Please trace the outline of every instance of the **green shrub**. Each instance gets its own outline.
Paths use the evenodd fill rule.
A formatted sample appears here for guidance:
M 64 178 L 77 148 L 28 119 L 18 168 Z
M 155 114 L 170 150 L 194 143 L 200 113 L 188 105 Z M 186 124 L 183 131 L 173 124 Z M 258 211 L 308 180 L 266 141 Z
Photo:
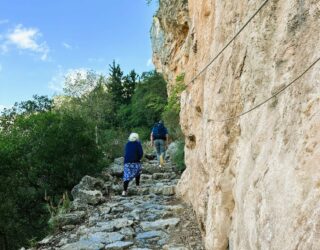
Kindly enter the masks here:
M 38 241 L 36 237 L 34 237 L 28 240 L 28 245 L 32 248 L 36 248 Z
M 127 121 L 128 119 L 127 127 L 132 128 L 143 127 L 147 127 L 151 128 L 155 122 L 161 119 L 161 115 L 167 102 L 167 96 L 166 83 L 163 78 L 163 76 L 155 72 L 150 72 L 142 76 L 142 83 L 137 84 L 135 92 L 133 96 L 129 112 L 128 110 Z
M 142 74 L 137 83 L 137 77 L 133 71 L 121 81 L 125 91 L 125 98 L 115 98 L 116 92 L 108 88 L 106 78 L 100 77 L 99 83 L 91 92 L 84 95 L 67 96 L 56 98 L 54 109 L 51 99 L 35 96 L 33 100 L 22 103 L 0 114 L 0 249 L 3 239 L 8 242 L 8 249 L 15 249 L 28 244 L 28 238 L 32 244 L 47 234 L 49 217 L 51 229 L 56 227 L 54 217 L 58 214 L 68 212 L 68 202 L 58 205 L 61 194 L 72 189 L 84 175 L 98 175 L 104 166 L 117 157 L 123 156 L 125 144 L 130 132 L 138 132 L 146 152 L 153 150 L 148 143 L 152 125 L 161 118 L 167 104 L 165 116 L 174 138 L 181 138 L 182 134 L 179 125 L 179 97 L 183 83 L 183 75 L 177 77 L 177 86 L 174 90 L 168 104 L 166 83 L 162 75 L 153 70 Z M 45 193 L 51 197 L 51 204 L 46 204 L 44 200 Z M 82 82 L 84 86 L 91 83 L 89 78 L 87 82 Z M 177 160 L 179 167 L 181 167 L 181 160 Z M 81 87 L 73 90 L 81 92 Z M 129 86 L 130 81 L 135 83 Z
M 165 110 L 162 115 L 165 125 L 168 129 L 170 138 L 173 140 L 183 139 L 183 135 L 179 122 L 179 113 L 176 112 L 172 110 Z
M 182 172 L 184 171 L 186 167 L 185 165 L 184 156 L 185 156 L 184 152 L 184 148 L 185 144 L 184 141 L 177 141 L 177 150 L 173 156 L 173 161 L 179 171 Z
M 100 172 L 102 166 L 100 162 L 102 157 L 101 151 L 97 146 L 94 139 L 94 128 L 80 117 L 52 112 L 45 112 L 22 116 L 18 115 L 10 129 L 0 133 L 0 232 L 4 232 L 9 244 L 9 249 L 16 249 L 28 243 L 26 239 L 41 238 L 46 234 L 48 220 L 50 216 L 43 199 L 45 192 L 54 200 L 66 190 L 69 190 L 80 181 L 85 174 L 94 175 Z
M 151 127 L 138 127 L 133 129 L 132 128 L 131 132 L 134 132 L 139 134 L 140 141 L 143 143 L 144 142 L 148 142 L 150 139 Z
M 51 197 L 45 197 L 47 200 L 47 208 L 50 214 L 50 218 L 48 222 L 49 228 L 52 231 L 56 231 L 58 228 L 58 224 L 56 218 L 58 215 L 65 214 L 69 212 L 70 212 L 71 204 L 71 202 L 68 195 L 68 192 L 65 192 L 60 200 L 56 206 L 54 205 L 52 199 L 51 201 Z
M 117 158 L 123 156 L 124 150 L 124 146 L 126 142 L 129 135 L 130 134 L 122 129 L 107 129 L 102 132 L 101 141 L 102 146 L 102 150 L 104 154 L 105 160 L 108 162 L 113 161 L 114 158 Z
M 181 74 L 176 77 L 176 84 L 174 85 L 170 95 L 168 98 L 168 102 L 162 114 L 162 117 L 166 125 L 169 130 L 170 136 L 173 140 L 181 140 L 183 139 L 183 135 L 179 121 L 180 116 L 180 100 L 181 94 L 185 89 L 184 78 L 184 74 Z

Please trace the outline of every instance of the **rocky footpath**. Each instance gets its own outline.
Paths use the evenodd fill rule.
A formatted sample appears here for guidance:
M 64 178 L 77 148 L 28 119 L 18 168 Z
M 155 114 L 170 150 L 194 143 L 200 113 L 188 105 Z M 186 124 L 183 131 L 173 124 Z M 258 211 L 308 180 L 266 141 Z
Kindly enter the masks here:
M 200 233 L 192 210 L 175 197 L 175 188 L 180 175 L 175 170 L 174 166 L 168 161 L 164 167 L 159 168 L 157 162 L 153 160 L 148 161 L 143 164 L 143 173 L 141 177 L 141 186 L 137 188 L 134 181 L 130 183 L 128 196 L 121 196 L 122 188 L 122 183 L 121 179 L 123 166 L 123 158 L 119 158 L 101 174 L 101 178 L 94 178 L 86 175 L 76 187 L 71 192 L 74 199 L 69 212 L 60 214 L 52 219 L 51 223 L 59 228 L 56 233 L 47 237 L 37 244 L 36 249 L 47 250 L 68 250 L 125 249 L 139 250 L 156 249 L 178 250 L 197 249 L 203 249 Z

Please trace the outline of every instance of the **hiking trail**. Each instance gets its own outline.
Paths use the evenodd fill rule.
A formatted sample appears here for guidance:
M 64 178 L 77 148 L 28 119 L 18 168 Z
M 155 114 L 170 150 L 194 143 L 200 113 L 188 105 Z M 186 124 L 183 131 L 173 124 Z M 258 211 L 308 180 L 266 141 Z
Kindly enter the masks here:
M 144 160 L 140 188 L 136 188 L 134 180 L 129 183 L 128 196 L 120 196 L 123 189 L 121 177 L 123 168 L 123 158 L 116 158 L 110 167 L 105 169 L 99 178 L 85 176 L 78 185 L 73 188 L 72 193 L 74 199 L 72 203 L 70 212 L 55 217 L 55 222 L 60 228 L 56 233 L 47 237 L 38 243 L 35 249 L 48 250 L 76 250 L 84 249 L 88 250 L 105 249 L 121 249 L 142 250 L 155 249 L 178 250 L 200 250 L 204 249 L 199 229 L 192 209 L 175 196 L 175 187 L 180 177 L 170 160 L 160 169 L 156 160 Z

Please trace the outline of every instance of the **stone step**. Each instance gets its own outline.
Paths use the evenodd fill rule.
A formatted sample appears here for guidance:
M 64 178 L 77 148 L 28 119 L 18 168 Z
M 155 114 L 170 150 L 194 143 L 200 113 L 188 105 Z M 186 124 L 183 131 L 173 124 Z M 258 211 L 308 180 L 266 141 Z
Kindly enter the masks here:
M 175 172 L 168 172 L 166 173 L 160 173 L 148 174 L 144 174 L 144 172 L 141 176 L 141 181 L 145 181 L 160 180 L 171 180 L 176 178 L 177 176 Z
M 45 250 L 50 250 L 61 249 L 65 250 L 82 249 L 125 249 L 138 250 L 157 249 L 180 250 L 191 249 L 200 250 L 204 249 L 202 245 L 200 231 L 195 230 L 196 233 L 192 233 L 192 237 L 181 238 L 179 232 L 183 234 L 190 234 L 188 228 L 198 228 L 192 210 L 175 198 L 175 188 L 179 177 L 173 170 L 173 166 L 167 166 L 159 171 L 159 167 L 151 165 L 149 161 L 144 168 L 141 177 L 141 185 L 139 189 L 135 186 L 135 181 L 130 182 L 128 196 L 120 196 L 123 189 L 122 180 L 107 173 L 103 181 L 90 177 L 85 177 L 73 192 L 80 197 L 76 202 L 77 205 L 72 207 L 77 211 L 71 211 L 70 215 L 66 213 L 64 216 L 68 222 L 63 223 L 64 229 L 55 234 L 45 239 L 38 245 L 37 249 Z M 92 201 L 92 197 L 84 197 L 80 199 L 84 194 L 93 193 L 82 191 L 97 186 L 99 191 L 105 195 L 100 204 Z M 182 242 L 181 239 L 186 239 L 192 242 Z M 81 201 L 89 203 L 80 205 Z M 115 164 L 121 163 L 119 159 Z M 81 209 L 80 213 L 75 209 Z
M 150 160 L 152 161 L 146 161 L 142 162 L 142 170 L 144 174 L 166 173 L 175 172 L 173 173 L 178 173 L 178 170 L 174 167 L 173 166 L 170 161 L 166 162 L 164 166 L 160 167 L 159 162 L 155 160 Z M 103 171 L 102 176 L 103 174 L 106 179 L 109 175 L 122 178 L 123 174 L 123 157 L 114 160 L 114 162 Z

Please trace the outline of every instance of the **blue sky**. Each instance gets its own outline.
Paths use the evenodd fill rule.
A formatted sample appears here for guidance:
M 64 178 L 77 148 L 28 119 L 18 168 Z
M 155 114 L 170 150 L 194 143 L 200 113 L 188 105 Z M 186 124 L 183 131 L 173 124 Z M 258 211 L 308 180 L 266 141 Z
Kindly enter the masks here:
M 151 44 L 149 31 L 156 8 L 155 4 L 148 6 L 145 0 L 37 0 L 1 0 L 0 5 L 0 108 L 11 106 L 16 101 L 28 100 L 35 94 L 51 96 L 59 91 L 66 73 L 78 69 L 90 69 L 107 74 L 109 65 L 114 58 L 126 74 L 133 68 L 139 73 L 153 69 L 151 62 Z

